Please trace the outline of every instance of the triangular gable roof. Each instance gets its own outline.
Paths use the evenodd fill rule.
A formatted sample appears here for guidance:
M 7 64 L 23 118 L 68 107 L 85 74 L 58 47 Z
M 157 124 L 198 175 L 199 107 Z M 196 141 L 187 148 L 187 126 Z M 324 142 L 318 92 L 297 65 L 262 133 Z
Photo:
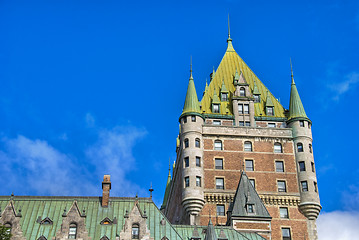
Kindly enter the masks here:
M 205 240 L 217 240 L 217 236 L 213 225 L 211 220 L 209 220 L 209 221 L 205 237 Z

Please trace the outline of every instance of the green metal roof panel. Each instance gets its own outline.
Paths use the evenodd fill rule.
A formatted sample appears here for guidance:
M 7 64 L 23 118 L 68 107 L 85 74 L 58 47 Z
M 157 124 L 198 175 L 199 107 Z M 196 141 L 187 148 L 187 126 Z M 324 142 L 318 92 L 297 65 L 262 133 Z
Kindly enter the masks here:
M 301 100 L 295 83 L 294 81 L 293 74 L 292 76 L 291 92 L 290 96 L 289 115 L 289 120 L 295 118 L 299 117 L 304 118 L 308 118 L 306 114 Z
M 191 113 L 195 112 L 196 113 L 200 113 L 200 106 L 197 95 L 194 82 L 192 75 L 192 70 L 191 73 L 188 85 L 186 97 L 184 107 L 182 113 L 183 114 L 187 113 Z

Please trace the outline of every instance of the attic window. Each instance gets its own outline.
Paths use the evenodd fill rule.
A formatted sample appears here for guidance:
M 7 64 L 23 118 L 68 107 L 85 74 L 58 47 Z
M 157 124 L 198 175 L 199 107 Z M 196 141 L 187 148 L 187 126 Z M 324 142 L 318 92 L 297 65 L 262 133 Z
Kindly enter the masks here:
M 133 224 L 132 227 L 132 239 L 139 239 L 139 225 L 137 224 Z
M 221 100 L 224 101 L 228 101 L 228 93 L 221 93 Z
M 254 101 L 255 103 L 259 103 L 260 101 L 260 95 L 254 95 Z
M 47 217 L 43 219 L 40 223 L 42 225 L 52 225 L 53 221 L 49 218 Z
M 76 239 L 77 233 L 77 224 L 75 223 L 71 223 L 69 227 L 69 233 L 68 238 L 71 239 Z
M 267 111 L 267 115 L 270 116 L 274 116 L 274 107 L 266 107 Z
M 6 231 L 9 235 L 11 232 L 12 224 L 9 222 L 8 222 L 4 224 L 4 226 L 6 230 Z
M 220 108 L 219 104 L 213 104 L 212 108 L 214 109 L 212 109 L 213 113 L 220 113 Z
M 240 89 L 240 96 L 241 96 L 245 97 L 246 95 L 245 89 L 246 88 L 242 87 Z
M 247 213 L 254 213 L 254 204 L 247 204 Z

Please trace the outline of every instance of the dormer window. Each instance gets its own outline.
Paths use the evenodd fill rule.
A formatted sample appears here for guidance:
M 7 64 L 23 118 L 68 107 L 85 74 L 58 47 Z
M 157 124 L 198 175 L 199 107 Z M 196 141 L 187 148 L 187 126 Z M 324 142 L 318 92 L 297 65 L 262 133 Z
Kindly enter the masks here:
M 77 224 L 75 223 L 71 223 L 69 227 L 69 233 L 68 238 L 71 239 L 76 239 L 77 233 Z
M 254 204 L 247 204 L 247 213 L 252 213 L 253 215 L 254 211 Z
M 260 101 L 260 95 L 254 95 L 254 101 L 255 103 L 259 103 Z
M 271 107 L 266 107 L 268 117 L 269 116 L 274 116 L 274 107 L 269 106 Z
M 228 93 L 221 93 L 221 101 L 228 101 Z
M 246 92 L 244 87 L 241 87 L 240 90 L 240 95 L 241 97 L 245 97 L 246 96 Z
M 6 233 L 11 234 L 12 224 L 8 222 L 4 224 L 5 230 L 6 228 Z
M 220 108 L 219 104 L 213 104 L 212 108 L 214 109 L 212 109 L 213 113 L 220 113 Z
M 139 239 L 139 225 L 137 224 L 133 224 L 132 227 L 132 239 Z

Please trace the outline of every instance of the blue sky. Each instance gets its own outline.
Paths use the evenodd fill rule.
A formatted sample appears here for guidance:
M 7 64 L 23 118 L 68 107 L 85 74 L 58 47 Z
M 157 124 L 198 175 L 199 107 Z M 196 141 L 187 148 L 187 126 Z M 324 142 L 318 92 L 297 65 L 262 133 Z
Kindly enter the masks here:
M 112 195 L 147 196 L 151 181 L 154 188 L 154 201 L 161 203 L 168 170 L 168 159 L 175 160 L 175 140 L 178 133 L 178 118 L 181 113 L 188 81 L 190 56 L 193 56 L 193 73 L 198 94 L 202 95 L 205 81 L 213 67 L 217 68 L 226 48 L 228 12 L 231 20 L 231 34 L 236 51 L 271 91 L 288 108 L 290 89 L 290 73 L 289 58 L 292 57 L 295 79 L 307 114 L 313 122 L 314 151 L 323 213 L 359 211 L 359 169 L 355 153 L 359 131 L 355 123 L 359 116 L 356 104 L 359 81 L 359 2 L 352 1 L 234 1 L 110 1 L 1 1 L 0 6 L 0 155 L 1 195 L 64 195 L 100 195 L 102 176 L 107 173 L 112 175 Z

